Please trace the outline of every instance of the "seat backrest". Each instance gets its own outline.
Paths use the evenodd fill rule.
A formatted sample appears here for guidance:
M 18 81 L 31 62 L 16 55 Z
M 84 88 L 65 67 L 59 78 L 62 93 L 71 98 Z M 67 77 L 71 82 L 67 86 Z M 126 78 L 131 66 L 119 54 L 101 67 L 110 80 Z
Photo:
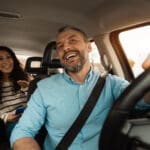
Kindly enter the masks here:
M 37 82 L 42 79 L 51 75 L 54 74 L 58 73 L 60 68 L 62 69 L 62 67 L 56 53 L 56 43 L 57 42 L 53 41 L 49 43 L 48 43 L 44 51 L 43 57 L 41 61 L 41 58 L 36 57 L 36 58 L 34 57 L 33 59 L 33 57 L 28 60 L 27 66 L 29 71 L 41 73 L 41 74 L 35 77 L 34 80 L 31 81 L 29 86 L 28 95 L 28 99 L 29 99 L 32 93 L 33 93 L 37 86 Z M 32 65 L 31 67 L 30 62 L 34 60 L 38 60 L 38 58 L 41 62 L 41 67 L 39 68 L 32 68 Z
M 47 72 L 46 68 L 45 68 L 41 66 L 42 62 L 42 57 L 28 57 L 26 61 L 25 68 L 26 71 L 33 76 L 36 76 L 42 74 L 46 74 Z M 38 66 L 34 65 L 37 64 L 38 64 Z
M 48 43 L 45 49 L 43 56 L 42 66 L 43 66 L 47 68 L 48 68 L 48 73 L 49 75 L 54 74 L 59 72 L 59 69 L 62 69 L 62 64 L 61 66 L 60 61 L 57 55 L 56 50 L 56 43 L 55 41 L 51 41 L 53 42 Z

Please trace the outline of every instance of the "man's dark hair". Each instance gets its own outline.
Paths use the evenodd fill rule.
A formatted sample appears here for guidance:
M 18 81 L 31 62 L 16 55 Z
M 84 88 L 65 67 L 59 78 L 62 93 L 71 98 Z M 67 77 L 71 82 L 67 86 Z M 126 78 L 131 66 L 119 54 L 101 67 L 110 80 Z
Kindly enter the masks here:
M 68 25 L 66 25 L 64 26 L 59 29 L 58 28 L 57 36 L 61 33 L 69 30 L 73 30 L 78 32 L 82 35 L 85 42 L 88 42 L 89 41 L 88 38 L 87 34 L 82 30 L 76 27 Z

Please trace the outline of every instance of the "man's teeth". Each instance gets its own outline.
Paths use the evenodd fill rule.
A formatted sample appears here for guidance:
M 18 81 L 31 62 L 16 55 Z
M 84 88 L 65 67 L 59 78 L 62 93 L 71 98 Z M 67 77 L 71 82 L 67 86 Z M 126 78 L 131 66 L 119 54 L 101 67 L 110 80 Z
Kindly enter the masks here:
M 69 55 L 65 58 L 68 59 L 72 57 L 75 57 L 76 55 L 77 54 L 73 53 Z

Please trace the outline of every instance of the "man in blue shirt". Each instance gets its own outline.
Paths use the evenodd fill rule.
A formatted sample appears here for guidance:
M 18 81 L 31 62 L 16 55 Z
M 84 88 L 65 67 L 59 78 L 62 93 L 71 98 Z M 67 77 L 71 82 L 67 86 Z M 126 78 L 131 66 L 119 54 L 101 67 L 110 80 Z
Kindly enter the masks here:
M 28 106 L 20 120 L 13 131 L 11 138 L 11 144 L 15 150 L 40 150 L 40 148 L 33 138 L 44 123 L 48 133 L 44 145 L 44 150 L 54 150 L 55 148 L 74 121 L 82 109 L 96 82 L 100 75 L 100 74 L 92 69 L 89 59 L 89 53 L 91 50 L 91 45 L 86 34 L 79 29 L 74 27 L 67 26 L 60 29 L 57 35 L 57 52 L 62 65 L 65 69 L 64 73 L 54 75 L 39 82 L 36 90 L 31 97 Z M 105 119 L 112 105 L 116 99 L 128 85 L 128 82 L 116 76 L 108 75 L 104 86 L 102 92 L 96 105 L 90 116 L 82 129 L 75 139 L 72 144 L 69 148 L 69 150 L 98 150 L 98 141 L 101 130 Z M 136 106 L 138 107 L 145 107 L 146 105 L 144 102 Z

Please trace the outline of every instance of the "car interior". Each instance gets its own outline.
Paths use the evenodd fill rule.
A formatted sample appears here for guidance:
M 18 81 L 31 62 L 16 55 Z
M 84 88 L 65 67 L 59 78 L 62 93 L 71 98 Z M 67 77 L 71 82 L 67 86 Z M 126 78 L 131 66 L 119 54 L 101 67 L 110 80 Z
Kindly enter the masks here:
M 29 85 L 28 100 L 36 88 L 37 81 L 50 76 L 54 74 L 63 72 L 63 68 L 60 63 L 56 53 L 56 42 L 55 44 L 57 30 L 64 25 L 70 25 L 78 27 L 84 30 L 88 35 L 92 45 L 93 50 L 90 56 L 92 66 L 103 74 L 110 73 L 121 77 L 131 82 L 130 86 L 122 94 L 118 99 L 120 99 L 113 106 L 106 120 L 102 131 L 102 135 L 99 141 L 99 150 L 150 150 L 150 110 L 140 111 L 135 111 L 134 108 L 140 98 L 150 91 L 150 69 L 146 70 L 142 69 L 142 63 L 147 56 L 150 55 L 150 0 L 127 0 L 123 1 L 119 0 L 78 0 L 74 1 L 70 0 L 37 0 L 23 1 L 15 0 L 11 1 L 7 0 L 0 0 L 0 45 L 4 45 L 12 48 L 24 66 L 25 70 L 31 75 L 33 79 Z M 36 138 L 42 148 L 42 146 L 46 132 L 44 128 L 42 128 Z M 137 29 L 141 29 L 145 33 L 129 38 L 123 35 L 129 34 Z M 1 148 L 5 150 L 9 149 L 7 143 L 5 148 Z M 127 48 L 132 45 L 135 47 Z

